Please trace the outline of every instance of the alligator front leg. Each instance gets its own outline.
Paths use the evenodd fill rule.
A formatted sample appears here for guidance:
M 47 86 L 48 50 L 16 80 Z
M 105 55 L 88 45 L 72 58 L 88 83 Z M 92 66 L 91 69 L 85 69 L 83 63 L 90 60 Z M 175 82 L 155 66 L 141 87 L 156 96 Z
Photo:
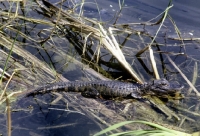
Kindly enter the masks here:
M 131 92 L 131 97 L 135 98 L 136 99 L 142 99 L 142 97 L 140 93 L 136 92 L 132 93 Z

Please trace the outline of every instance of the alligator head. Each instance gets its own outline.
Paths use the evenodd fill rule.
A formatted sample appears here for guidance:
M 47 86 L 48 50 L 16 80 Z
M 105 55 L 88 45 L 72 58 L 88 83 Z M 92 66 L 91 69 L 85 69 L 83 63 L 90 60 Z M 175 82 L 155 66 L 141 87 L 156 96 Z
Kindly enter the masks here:
M 162 79 L 156 80 L 150 81 L 152 82 L 146 83 L 144 84 L 144 88 L 141 90 L 143 90 L 148 93 L 148 92 L 151 93 L 162 95 L 162 94 L 165 95 L 170 94 L 174 94 L 181 91 L 182 88 L 183 90 L 184 86 L 179 84 L 176 82 L 170 82 L 163 78 Z

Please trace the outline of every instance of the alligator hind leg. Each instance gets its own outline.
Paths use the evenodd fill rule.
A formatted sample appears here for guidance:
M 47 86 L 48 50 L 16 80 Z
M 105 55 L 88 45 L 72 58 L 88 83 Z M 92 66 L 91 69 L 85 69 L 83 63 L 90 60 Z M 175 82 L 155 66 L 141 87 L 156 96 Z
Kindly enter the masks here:
M 81 94 L 81 95 L 88 98 L 99 98 L 100 96 L 100 95 L 99 91 L 94 88 L 88 87 L 89 88 L 85 88 L 83 93 L 82 91 Z

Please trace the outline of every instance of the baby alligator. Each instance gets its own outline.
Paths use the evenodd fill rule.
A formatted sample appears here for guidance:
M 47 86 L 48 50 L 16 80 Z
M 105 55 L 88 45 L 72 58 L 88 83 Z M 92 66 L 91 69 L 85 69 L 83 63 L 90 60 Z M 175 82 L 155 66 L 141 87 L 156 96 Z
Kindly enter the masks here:
M 81 92 L 82 95 L 86 97 L 98 98 L 101 97 L 108 97 L 115 98 L 113 97 L 130 98 L 142 98 L 143 95 L 160 95 L 158 96 L 166 95 L 170 94 L 168 95 L 174 94 L 179 91 L 184 87 L 175 82 L 170 82 L 165 79 L 161 79 L 157 80 L 154 80 L 147 83 L 142 84 L 132 83 L 128 83 L 117 81 L 88 81 L 64 82 L 60 82 L 40 87 L 32 91 L 25 96 L 31 96 L 39 94 L 43 94 L 53 92 L 58 92 L 62 91 L 69 92 Z

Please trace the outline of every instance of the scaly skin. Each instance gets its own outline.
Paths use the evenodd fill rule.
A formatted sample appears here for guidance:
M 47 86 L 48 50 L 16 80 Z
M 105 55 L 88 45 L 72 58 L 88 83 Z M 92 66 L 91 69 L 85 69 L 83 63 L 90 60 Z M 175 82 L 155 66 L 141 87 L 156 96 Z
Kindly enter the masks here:
M 169 82 L 165 79 L 158 79 L 160 80 L 155 80 L 151 81 L 148 83 L 141 84 L 133 83 L 128 83 L 117 81 L 89 81 L 83 82 L 85 81 L 69 82 L 60 82 L 40 87 L 32 91 L 25 96 L 31 96 L 53 92 L 58 92 L 62 91 L 69 92 L 81 92 L 82 95 L 86 97 L 91 97 L 95 98 L 102 97 L 110 97 L 115 98 L 113 97 L 130 98 L 142 98 L 143 95 L 160 95 L 160 96 L 169 94 L 173 94 L 179 91 L 184 87 L 180 85 L 173 82 Z

